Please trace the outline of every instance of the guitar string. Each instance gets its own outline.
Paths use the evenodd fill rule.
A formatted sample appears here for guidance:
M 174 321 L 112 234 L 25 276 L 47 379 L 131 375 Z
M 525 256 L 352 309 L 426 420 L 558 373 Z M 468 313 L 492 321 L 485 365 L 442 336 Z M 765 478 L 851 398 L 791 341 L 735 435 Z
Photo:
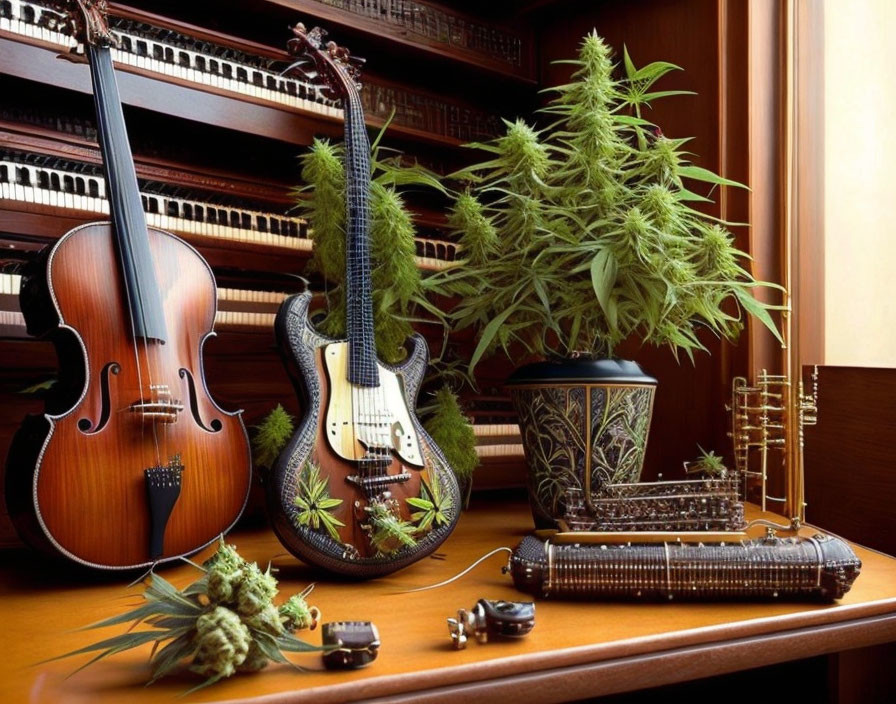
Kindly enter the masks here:
M 352 190 L 353 157 L 354 153 L 352 134 L 352 117 L 350 108 L 344 111 L 345 157 L 347 166 L 346 173 L 346 266 L 344 291 L 346 306 L 346 330 L 348 342 L 348 356 L 346 362 L 347 380 L 349 384 L 352 410 L 352 455 L 356 463 L 362 459 L 358 455 L 358 436 L 363 428 L 362 421 L 363 414 L 360 406 L 363 401 L 358 386 L 354 383 L 353 346 L 355 337 L 354 302 L 354 293 L 352 286 L 356 276 L 353 249 L 356 241 L 353 235 Z
M 366 369 L 370 384 L 376 383 L 372 391 L 368 388 L 366 392 L 374 409 L 369 414 L 368 422 L 373 423 L 374 435 L 378 449 L 375 453 L 377 468 L 384 475 L 388 474 L 388 452 L 389 445 L 386 427 L 387 408 L 385 394 L 379 379 L 374 345 L 365 355 Z M 360 196 L 366 198 L 364 182 L 369 183 L 370 176 L 369 144 L 363 119 L 363 109 L 354 81 L 351 81 L 353 112 L 356 116 L 352 123 L 359 133 L 357 139 L 363 149 L 356 155 L 358 163 L 355 171 L 363 180 L 358 190 Z M 367 247 L 369 251 L 360 253 L 362 269 L 365 277 L 365 286 L 362 292 L 364 296 L 362 303 L 366 314 L 370 309 L 370 319 L 367 324 L 372 325 L 372 300 L 370 300 L 371 284 L 369 241 L 369 203 L 363 200 L 360 213 L 361 227 L 360 235 L 366 239 L 359 241 L 359 248 Z
M 365 439 L 365 455 L 362 459 L 363 475 L 369 475 L 367 464 L 377 467 L 379 454 L 379 438 L 373 412 L 376 406 L 369 385 L 373 380 L 373 372 L 370 368 L 369 328 L 372 318 L 368 320 L 370 278 L 369 263 L 369 254 L 364 251 L 369 236 L 368 217 L 368 205 L 366 201 L 365 184 L 369 178 L 369 163 L 365 157 L 366 136 L 358 107 L 357 90 L 352 79 L 343 73 L 347 93 L 346 130 L 347 161 L 349 165 L 348 203 L 350 251 L 351 255 L 351 280 L 353 284 L 360 279 L 360 290 L 354 287 L 352 291 L 352 330 L 349 353 L 351 375 L 360 384 L 354 384 L 360 400 L 360 433 Z M 351 349 L 356 343 L 361 349 Z

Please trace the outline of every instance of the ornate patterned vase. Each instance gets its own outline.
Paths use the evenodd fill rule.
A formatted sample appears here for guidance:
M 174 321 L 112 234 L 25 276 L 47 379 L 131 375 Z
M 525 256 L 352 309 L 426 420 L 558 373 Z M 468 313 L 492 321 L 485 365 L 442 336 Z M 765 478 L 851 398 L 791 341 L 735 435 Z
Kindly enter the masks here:
M 604 485 L 639 481 L 643 465 L 657 380 L 646 375 L 635 362 L 616 360 L 567 359 L 560 362 L 539 362 L 519 368 L 512 374 L 507 383 L 517 413 L 527 462 L 529 498 L 537 528 L 554 528 L 556 519 L 562 519 L 566 514 L 568 496 L 588 504 Z

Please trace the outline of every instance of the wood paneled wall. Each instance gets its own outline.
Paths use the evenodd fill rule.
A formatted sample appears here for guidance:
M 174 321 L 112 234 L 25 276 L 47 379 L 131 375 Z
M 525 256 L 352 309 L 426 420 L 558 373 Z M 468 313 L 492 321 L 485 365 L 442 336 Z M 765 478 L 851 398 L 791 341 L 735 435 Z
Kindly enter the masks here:
M 805 429 L 806 520 L 863 545 L 896 555 L 896 462 L 893 446 L 896 430 L 896 369 L 883 369 L 827 366 L 819 368 L 818 395 L 818 425 Z

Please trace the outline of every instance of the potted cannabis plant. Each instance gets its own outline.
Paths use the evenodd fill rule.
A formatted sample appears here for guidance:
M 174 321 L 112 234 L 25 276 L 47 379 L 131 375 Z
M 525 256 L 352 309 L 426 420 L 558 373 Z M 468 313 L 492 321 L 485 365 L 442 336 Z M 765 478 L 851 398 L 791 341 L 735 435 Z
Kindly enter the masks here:
M 474 146 L 489 153 L 489 159 L 456 174 L 468 183 L 456 200 L 449 218 L 465 251 L 464 265 L 445 273 L 440 283 L 461 300 L 452 313 L 454 328 L 475 328 L 479 338 L 471 359 L 471 370 L 484 355 L 501 349 L 517 360 L 520 356 L 542 360 L 515 370 L 508 382 L 519 418 L 529 469 L 530 496 L 537 525 L 546 526 L 563 517 L 569 491 L 589 499 L 607 483 L 638 481 L 642 467 L 656 382 L 635 363 L 613 358 L 618 344 L 633 337 L 690 356 L 704 348 L 697 331 L 702 329 L 733 341 L 743 326 L 742 313 L 752 314 L 778 336 L 767 306 L 752 297 L 754 287 L 771 285 L 756 281 L 742 263 L 747 255 L 735 248 L 725 224 L 692 208 L 694 202 L 708 199 L 688 189 L 693 179 L 724 187 L 739 185 L 689 163 L 682 139 L 670 139 L 642 116 L 642 106 L 678 91 L 652 91 L 653 83 L 677 67 L 662 61 L 637 69 L 624 53 L 625 78 L 615 78 L 610 48 L 593 32 L 583 40 L 570 83 L 555 88 L 544 113 L 553 121 L 539 131 L 523 121 L 506 122 L 506 133 L 493 141 Z

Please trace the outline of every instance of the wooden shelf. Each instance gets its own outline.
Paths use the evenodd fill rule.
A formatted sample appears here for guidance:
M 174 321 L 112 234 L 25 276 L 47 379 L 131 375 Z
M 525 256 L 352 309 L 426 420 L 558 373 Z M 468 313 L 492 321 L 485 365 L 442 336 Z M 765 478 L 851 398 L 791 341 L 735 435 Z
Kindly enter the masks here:
M 493 78 L 508 79 L 523 85 L 536 85 L 534 66 L 531 55 L 531 44 L 528 51 L 524 47 L 522 65 L 517 67 L 482 53 L 434 40 L 417 33 L 313 0 L 264 0 L 268 3 L 305 13 L 330 24 L 354 31 L 380 42 L 392 42 L 429 57 L 455 62 L 488 74 Z
M 896 559 L 856 547 L 864 567 L 852 590 L 836 605 L 805 603 L 606 603 L 538 601 L 536 627 L 527 638 L 481 645 L 471 642 L 465 651 L 453 651 L 444 620 L 481 597 L 528 601 L 500 571 L 507 555 L 496 555 L 461 580 L 433 592 L 406 593 L 402 591 L 442 581 L 498 545 L 514 546 L 533 526 L 524 502 L 493 497 L 488 504 L 474 497 L 473 508 L 461 517 L 457 530 L 440 549 L 445 559 L 425 559 L 390 577 L 359 583 L 327 578 L 286 554 L 269 529 L 239 529 L 228 538 L 247 559 L 275 568 L 282 600 L 313 582 L 317 585 L 309 601 L 322 609 L 323 620 L 372 620 L 383 640 L 378 659 L 364 671 L 322 672 L 319 655 L 294 656 L 304 673 L 274 664 L 259 674 L 234 676 L 188 697 L 189 701 L 343 702 L 388 697 L 404 701 L 508 701 L 521 696 L 536 702 L 566 701 L 682 681 L 896 640 Z M 0 573 L 4 598 L 0 607 L 7 640 L 16 644 L 0 662 L 0 695 L 4 701 L 145 702 L 172 700 L 199 681 L 189 674 L 162 680 L 147 688 L 149 648 L 118 654 L 71 675 L 90 655 L 39 664 L 46 659 L 124 631 L 124 626 L 85 632 L 76 629 L 122 612 L 139 601 L 140 587 L 125 588 L 132 576 L 86 575 L 45 564 L 24 550 L 5 554 Z M 185 565 L 164 570 L 164 577 L 181 588 L 197 578 L 197 569 Z M 319 643 L 319 631 L 302 633 L 309 642 Z M 193 559 L 200 561 L 210 553 L 208 549 Z
M 342 137 L 343 120 L 328 115 L 274 104 L 267 101 L 195 84 L 115 62 L 122 103 L 180 118 L 303 146 L 309 145 L 315 136 Z M 0 52 L 5 58 L 3 73 L 25 79 L 87 94 L 92 92 L 87 66 L 59 59 L 58 47 L 0 30 Z M 462 140 L 393 122 L 388 129 L 391 138 L 454 149 L 464 144 Z M 384 119 L 369 115 L 365 120 L 369 126 L 378 129 L 384 125 Z

